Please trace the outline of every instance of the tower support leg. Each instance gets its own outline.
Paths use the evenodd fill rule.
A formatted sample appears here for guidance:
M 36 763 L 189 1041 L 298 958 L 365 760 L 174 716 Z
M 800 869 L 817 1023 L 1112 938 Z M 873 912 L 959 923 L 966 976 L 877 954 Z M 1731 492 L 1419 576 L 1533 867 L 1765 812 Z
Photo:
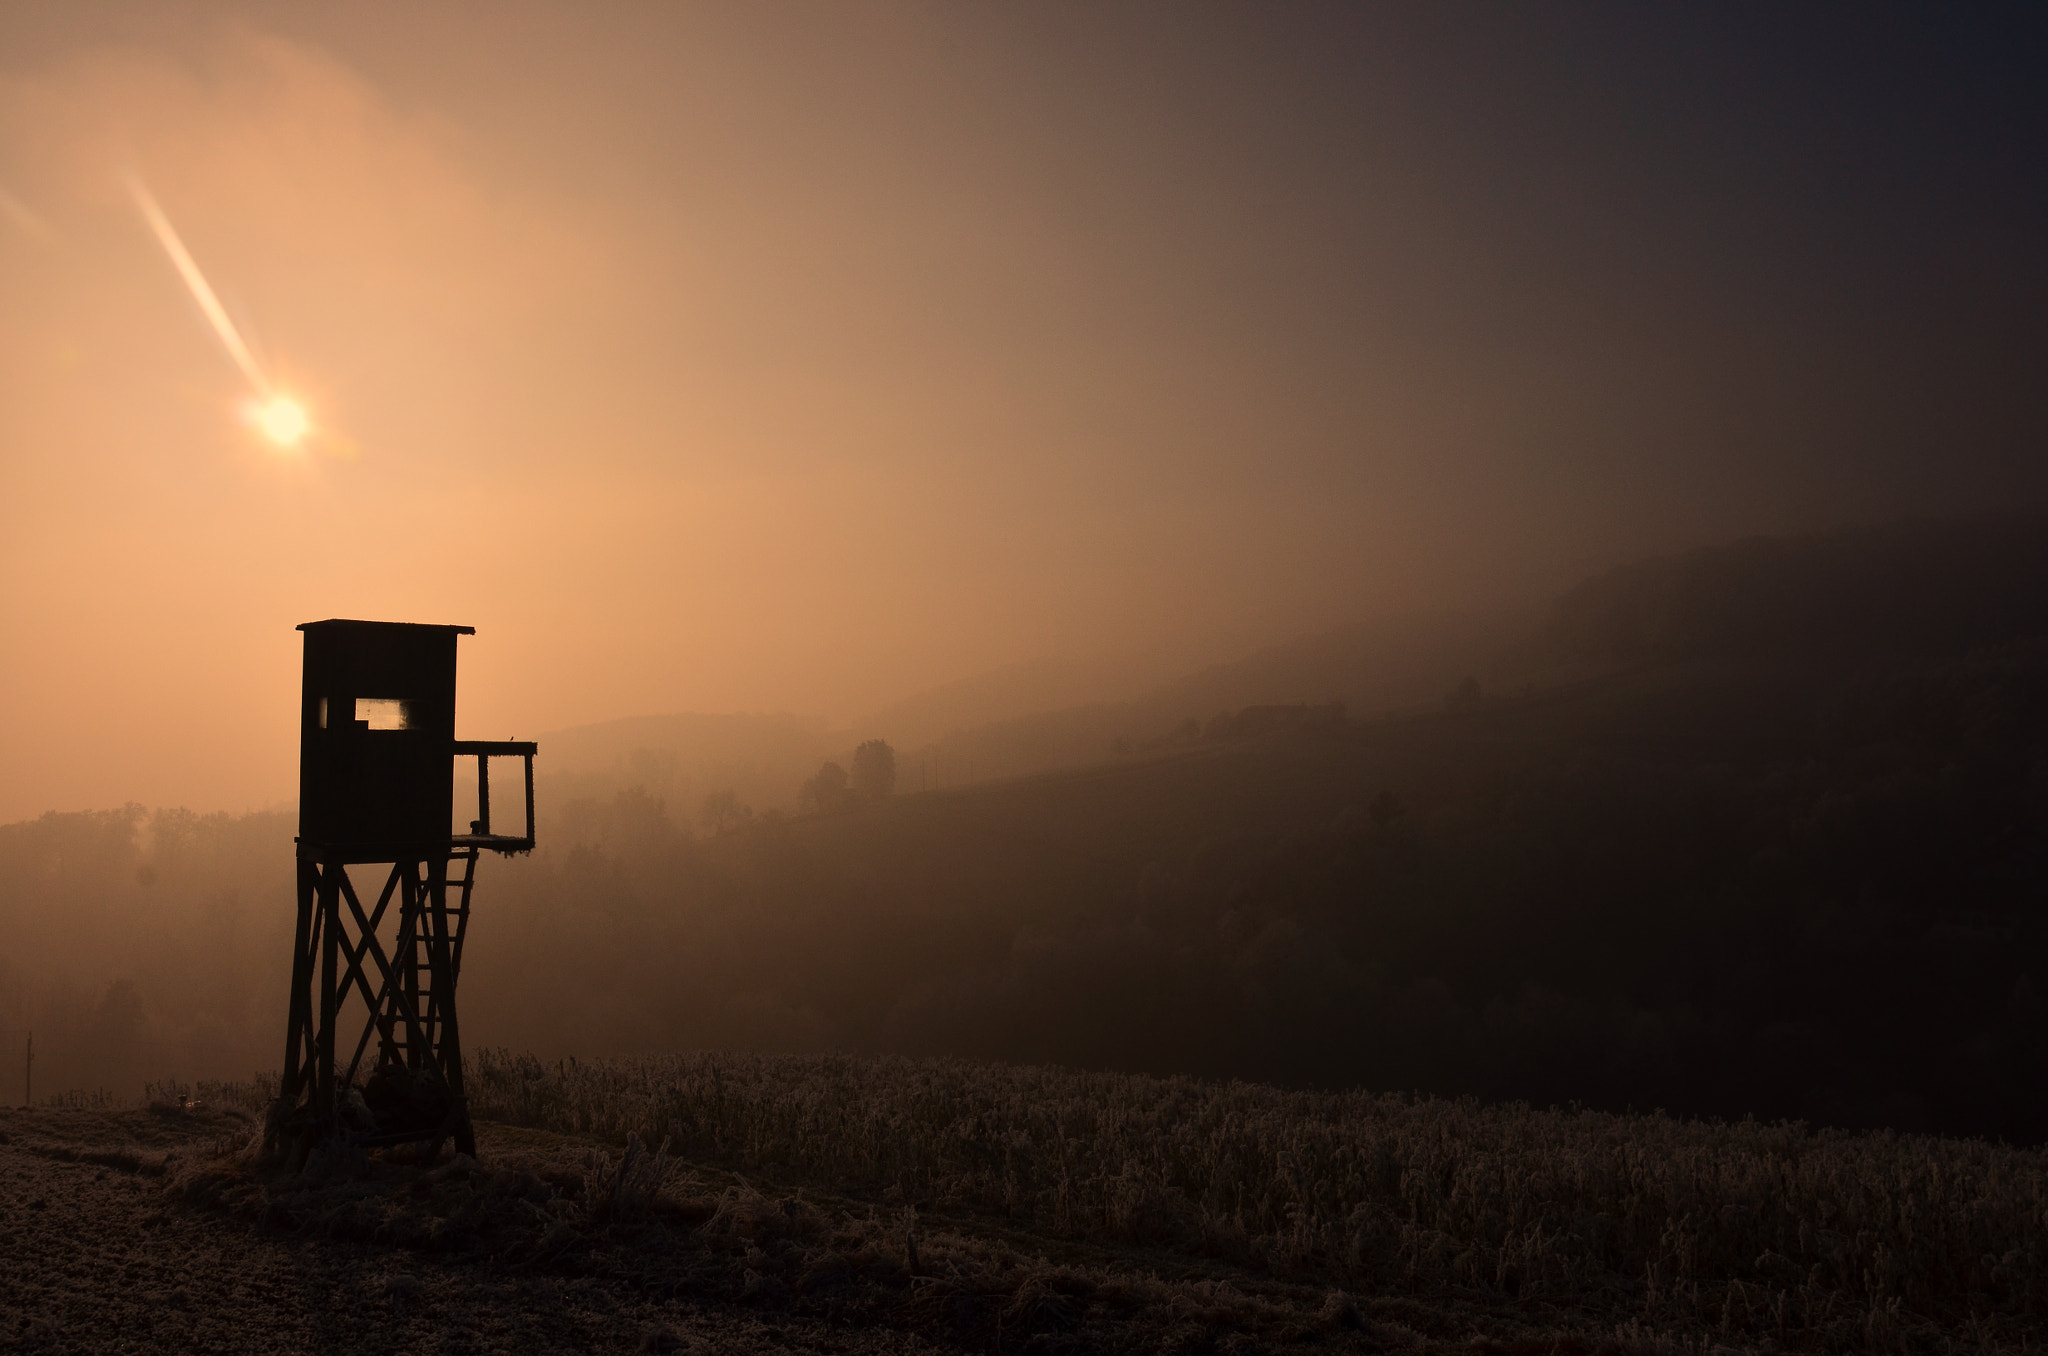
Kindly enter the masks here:
M 348 878 L 346 865 L 307 850 L 298 862 L 298 901 L 284 1069 L 266 1145 L 284 1152 L 289 1166 L 300 1167 L 315 1144 L 340 1134 L 365 1147 L 424 1141 L 432 1158 L 451 1137 L 460 1152 L 474 1154 L 476 1144 L 466 1102 L 455 997 L 475 866 L 475 853 L 458 854 L 467 869 L 452 882 L 446 853 L 395 862 L 374 908 L 367 911 Z M 397 903 L 396 939 L 388 951 L 382 936 L 389 905 Z M 378 1061 L 363 1085 L 356 1079 L 372 1040 L 377 1041 Z M 357 997 L 362 1009 L 362 1029 L 356 1031 Z M 459 891 L 459 902 L 451 909 L 451 884 Z
M 284 1152 L 296 1155 L 300 1147 L 286 1122 L 300 1106 L 306 1090 L 306 1079 L 316 1063 L 312 1008 L 315 948 L 320 934 L 319 919 L 320 872 L 316 864 L 302 857 L 297 862 L 297 914 L 288 1007 L 286 1046 L 280 1088 L 266 1129 L 265 1154 Z

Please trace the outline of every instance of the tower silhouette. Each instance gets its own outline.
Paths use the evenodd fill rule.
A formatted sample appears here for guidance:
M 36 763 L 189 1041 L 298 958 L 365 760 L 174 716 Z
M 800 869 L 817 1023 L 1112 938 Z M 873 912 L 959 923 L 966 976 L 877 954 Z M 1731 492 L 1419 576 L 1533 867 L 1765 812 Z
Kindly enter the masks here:
M 316 1146 L 336 1139 L 365 1148 L 425 1142 L 431 1159 L 450 1138 L 460 1152 L 474 1153 L 474 1137 L 464 1093 L 456 991 L 479 858 L 485 850 L 509 854 L 533 849 L 533 742 L 455 740 L 456 641 L 473 627 L 329 620 L 304 624 L 296 926 L 283 1076 L 266 1141 L 296 1168 Z M 492 832 L 489 761 L 500 756 L 522 759 L 525 812 L 521 835 Z M 453 831 L 453 758 L 476 758 L 479 813 L 466 834 Z M 373 905 L 366 908 L 349 875 L 350 866 L 387 863 L 389 873 Z

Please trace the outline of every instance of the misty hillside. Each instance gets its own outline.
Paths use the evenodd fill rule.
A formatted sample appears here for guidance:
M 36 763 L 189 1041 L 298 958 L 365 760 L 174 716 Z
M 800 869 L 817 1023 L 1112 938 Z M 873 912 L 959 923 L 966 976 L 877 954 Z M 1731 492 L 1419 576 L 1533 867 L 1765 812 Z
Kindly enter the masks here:
M 680 714 L 630 718 L 547 732 L 539 738 L 545 755 L 536 768 L 537 797 L 550 808 L 613 795 L 625 788 L 638 788 L 686 817 L 713 791 L 729 790 L 749 805 L 785 805 L 793 801 L 796 787 L 828 757 L 841 754 L 843 738 L 817 723 L 786 714 Z
M 896 1050 L 1454 1092 L 2025 1135 L 2048 1135 L 2048 1094 L 2041 1081 L 2048 930 L 2028 883 L 2048 867 L 2048 641 L 2024 523 L 1898 526 L 1784 542 L 1753 542 L 1617 572 L 1569 594 L 1540 639 L 1583 648 L 1538 659 L 1599 674 L 1582 636 L 1653 635 L 1664 649 L 1606 647 L 1605 675 L 1481 689 L 1476 699 L 1267 738 L 1197 738 L 1071 772 L 922 796 L 706 841 L 588 859 L 622 918 L 652 919 L 634 954 L 681 982 L 619 985 L 605 999 L 604 1049 L 637 1049 L 643 1026 L 700 1033 L 706 1042 Z M 550 1012 L 614 969 L 601 929 L 587 952 L 570 946 Z M 1440 674 L 1479 664 L 1478 645 L 1447 653 Z M 546 1048 L 546 1023 L 519 1026 L 517 1043 Z M 1276 697 L 1252 664 L 1238 692 Z M 1226 701 L 1228 673 L 1192 700 Z M 1625 622 L 1647 616 L 1679 620 L 1631 634 Z
M 1634 662 L 1696 658 L 1762 658 L 1881 662 L 1954 654 L 2048 634 L 2048 515 L 2036 512 L 1989 519 L 1904 522 L 1791 539 L 1756 537 L 1679 556 L 1629 564 L 1582 583 L 1559 601 L 1540 639 L 1555 656 L 1587 661 Z
M 1633 632 L 1685 638 L 1569 681 L 1489 683 L 1403 712 L 1254 736 L 1208 731 L 1079 769 L 895 796 L 844 810 L 704 834 L 681 809 L 636 786 L 542 802 L 538 853 L 487 864 L 463 980 L 469 1037 L 557 1056 L 700 1048 L 901 1052 L 1450 1093 L 2048 1139 L 2048 925 L 2037 884 L 2048 874 L 2048 645 L 2013 561 L 2023 538 L 1932 572 L 1971 626 L 1928 630 L 1949 609 L 1930 593 L 1917 614 L 1886 603 L 1928 529 L 1912 527 L 1703 553 L 1596 581 L 1558 609 L 1566 635 L 1630 635 L 1615 617 L 1740 617 L 1743 603 L 1774 615 L 1815 597 L 1860 623 L 1820 648 L 1723 642 L 1728 626 Z M 290 896 L 289 820 L 131 811 L 53 816 L 0 829 L 8 950 L 0 955 L 0 1043 L 35 1025 L 51 1071 L 84 1083 L 223 1061 L 231 1074 L 274 1062 Z M 1800 636 L 1772 622 L 1733 635 Z M 631 731 L 607 755 L 632 759 Z
M 1188 728 L 1252 704 L 1341 704 L 1356 717 L 1436 702 L 1466 675 L 1494 676 L 1529 622 L 1520 610 L 1503 609 L 1382 619 L 1309 635 L 1152 686 L 1140 696 L 1033 708 L 1031 704 L 1131 685 L 1131 676 L 1102 661 L 1037 661 L 963 679 L 896 702 L 839 731 L 791 716 L 689 714 L 626 719 L 543 734 L 542 784 L 558 804 L 640 787 L 680 817 L 692 816 L 707 793 L 727 789 L 756 810 L 792 808 L 799 785 L 828 757 L 844 762 L 858 741 L 885 738 L 898 752 L 900 789 L 940 789 L 1093 764 L 1151 747 L 1188 742 Z
M 2048 631 L 2048 518 L 2039 513 L 1984 520 L 1903 522 L 1793 538 L 1761 537 L 1614 568 L 1571 589 L 1544 614 L 1515 608 L 1380 619 L 1310 635 L 1162 683 L 1135 697 L 1028 708 L 1029 702 L 1115 688 L 1117 677 L 1099 664 L 1040 661 L 962 680 L 895 703 L 836 733 L 791 717 L 685 716 L 639 718 L 548 735 L 546 767 L 559 796 L 606 795 L 638 784 L 686 815 L 712 790 L 731 789 L 748 805 L 789 807 L 801 782 L 826 756 L 842 759 L 863 738 L 886 738 L 898 749 L 902 787 L 944 788 L 1092 764 L 1190 739 L 1190 728 L 1250 705 L 1343 703 L 1354 719 L 1437 704 L 1468 676 L 1487 688 L 1518 690 L 1654 662 L 1885 663 L 1948 655 Z
M 897 748 L 920 749 L 955 733 L 1049 712 L 1127 700 L 1157 684 L 1162 665 L 1174 676 L 1180 670 L 1157 656 L 1131 655 L 1061 656 L 1039 657 L 945 683 L 886 705 L 853 722 L 857 729 L 883 731 Z
M 909 752 L 911 761 L 939 786 L 1083 766 L 1169 744 L 1182 744 L 1216 717 L 1248 706 L 1277 704 L 1342 705 L 1351 716 L 1369 716 L 1435 702 L 1467 676 L 1493 677 L 1528 621 L 1516 610 L 1502 608 L 1487 611 L 1381 619 L 1307 636 L 1192 673 L 1129 701 L 1096 703 L 1036 713 L 959 730 Z

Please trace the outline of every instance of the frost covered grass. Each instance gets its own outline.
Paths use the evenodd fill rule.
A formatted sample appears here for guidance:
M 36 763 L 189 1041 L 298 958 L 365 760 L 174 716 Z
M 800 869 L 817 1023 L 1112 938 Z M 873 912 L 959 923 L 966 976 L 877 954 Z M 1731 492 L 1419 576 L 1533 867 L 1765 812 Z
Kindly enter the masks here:
M 467 1071 L 474 1114 L 518 1125 L 668 1146 L 679 1158 L 794 1184 L 1002 1221 L 1053 1238 L 1115 1241 L 1231 1263 L 1274 1278 L 1360 1291 L 1489 1300 L 1713 1343 L 1825 1350 L 1905 1350 L 1933 1340 L 2015 1350 L 2048 1316 L 2048 1153 L 1975 1141 L 1499 1105 L 1359 1092 L 1307 1093 L 1254 1085 L 935 1060 L 716 1053 L 554 1063 L 483 1050 Z
M 433 1170 L 410 1207 L 373 1184 L 268 1184 L 253 1218 L 329 1218 L 365 1239 L 491 1237 L 500 1256 L 560 1257 L 608 1247 L 667 1284 L 744 1305 L 1000 1340 L 1003 1333 L 1079 1342 L 1234 1328 L 1264 1346 L 1306 1342 L 1372 1349 L 1542 1351 L 1558 1356 L 1728 1350 L 1842 1352 L 2028 1351 L 2048 1316 L 2048 1152 L 1967 1140 L 1586 1111 L 928 1059 L 711 1053 L 550 1063 L 487 1049 L 473 1054 L 466 1076 L 486 1162 Z M 210 1107 L 259 1112 L 269 1082 L 199 1086 Z

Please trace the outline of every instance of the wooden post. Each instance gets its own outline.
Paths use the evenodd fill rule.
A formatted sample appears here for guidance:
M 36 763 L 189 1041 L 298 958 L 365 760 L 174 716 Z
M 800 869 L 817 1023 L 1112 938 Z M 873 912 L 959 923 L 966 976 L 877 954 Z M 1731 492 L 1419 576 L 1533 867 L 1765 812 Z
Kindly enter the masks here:
M 320 901 L 322 916 L 320 1022 L 315 1049 L 316 1066 L 313 1072 L 315 1122 L 324 1130 L 332 1124 L 336 1107 L 335 1088 L 336 1023 L 339 996 L 336 990 L 339 953 L 340 864 L 329 862 L 321 876 Z
M 316 865 L 302 857 L 297 862 L 298 888 L 298 911 L 288 1012 L 288 1033 L 280 1094 L 286 1111 L 296 1107 L 302 1085 L 304 1055 L 310 1039 L 311 1014 L 309 1005 L 312 977 L 315 913 L 319 892 L 319 872 Z
M 480 754 L 477 756 L 478 776 L 478 792 L 479 812 L 477 832 L 484 835 L 492 834 L 488 760 L 488 755 Z
M 27 1039 L 27 1048 L 25 1076 L 24 1110 L 32 1106 L 33 1034 L 30 1030 Z

